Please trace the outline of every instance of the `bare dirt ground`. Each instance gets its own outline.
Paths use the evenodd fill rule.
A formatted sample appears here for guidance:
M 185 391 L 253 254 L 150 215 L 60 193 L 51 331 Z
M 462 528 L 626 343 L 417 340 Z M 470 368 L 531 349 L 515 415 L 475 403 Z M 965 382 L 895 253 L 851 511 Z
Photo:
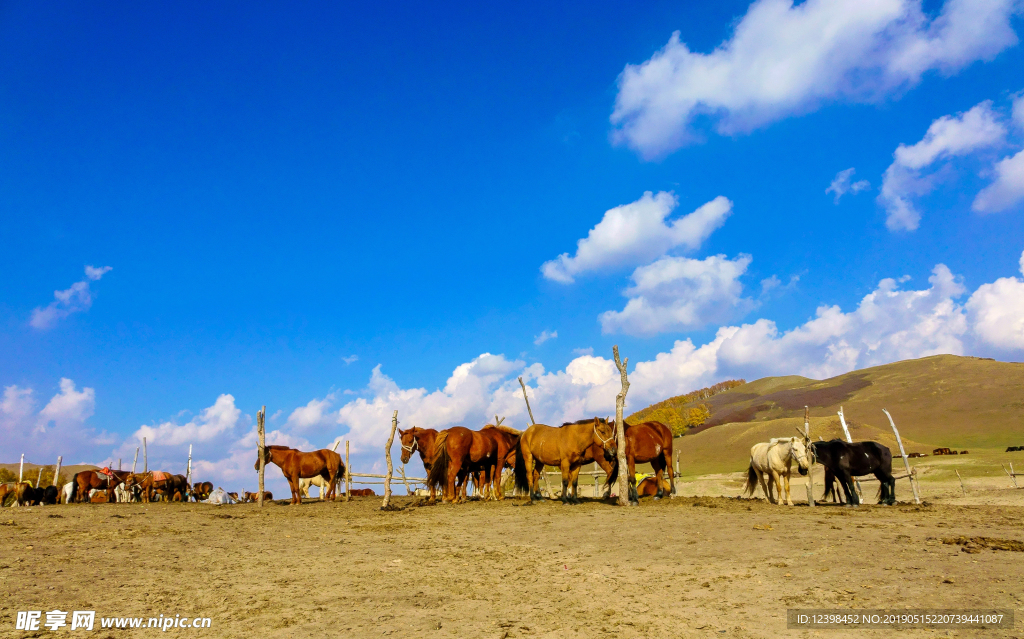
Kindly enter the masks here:
M 1024 491 L 993 487 L 988 491 L 997 505 L 936 503 L 926 505 L 782 507 L 731 497 L 677 497 L 626 509 L 593 500 L 576 507 L 520 501 L 421 506 L 416 498 L 397 497 L 397 511 L 381 512 L 379 498 L 356 498 L 350 503 L 305 503 L 297 507 L 280 505 L 118 504 L 4 508 L 0 520 L 0 636 L 57 636 L 47 628 L 33 634 L 14 630 L 17 610 L 97 610 L 97 616 L 199 616 L 212 618 L 212 629 L 166 632 L 217 637 L 663 637 L 892 636 L 888 630 L 786 630 L 786 608 L 1002 608 L 1016 610 L 1015 629 L 976 631 L 905 630 L 900 635 L 1024 637 L 1024 552 L 961 547 L 941 540 L 961 536 L 1024 540 Z M 93 637 L 154 636 L 158 629 L 100 631 L 98 622 Z M 708 489 L 736 481 L 730 476 L 702 480 Z M 703 488 L 698 481 L 681 489 Z

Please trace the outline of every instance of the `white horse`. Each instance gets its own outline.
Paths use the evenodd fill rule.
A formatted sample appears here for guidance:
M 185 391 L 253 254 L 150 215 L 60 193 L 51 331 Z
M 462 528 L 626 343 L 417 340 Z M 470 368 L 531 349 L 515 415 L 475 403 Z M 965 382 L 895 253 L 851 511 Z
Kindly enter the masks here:
M 317 486 L 320 490 L 320 499 L 323 500 L 328 488 L 328 481 L 318 475 L 310 478 L 299 478 L 299 490 L 303 498 L 310 498 L 309 491 L 311 486 Z M 340 492 L 340 487 L 344 480 L 344 475 L 337 477 L 336 483 L 339 487 Z
M 781 504 L 783 485 L 781 478 L 785 479 L 784 486 L 787 505 L 793 506 L 790 494 L 790 486 L 791 464 L 795 459 L 803 475 L 807 471 L 809 464 L 805 442 L 800 438 L 792 437 L 788 438 L 775 438 L 766 443 L 755 444 L 750 450 L 750 462 L 743 494 L 752 497 L 759 483 L 769 502 Z M 774 498 L 772 487 L 777 488 L 779 499 Z M 764 474 L 769 474 L 771 481 L 766 484 Z

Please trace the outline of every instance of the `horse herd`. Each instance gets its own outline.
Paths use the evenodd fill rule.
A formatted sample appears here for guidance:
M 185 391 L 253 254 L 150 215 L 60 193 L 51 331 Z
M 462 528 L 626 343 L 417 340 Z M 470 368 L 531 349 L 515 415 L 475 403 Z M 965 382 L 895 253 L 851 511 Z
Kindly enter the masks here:
M 583 465 L 595 462 L 606 474 L 605 486 L 608 493 L 619 476 L 618 445 L 613 424 L 606 418 L 595 417 L 553 427 L 537 423 L 522 431 L 491 423 L 476 431 L 459 426 L 440 431 L 421 428 L 399 429 L 403 465 L 417 452 L 426 470 L 431 502 L 436 501 L 439 488 L 443 502 L 461 503 L 467 500 L 467 482 L 472 480 L 483 499 L 504 500 L 506 469 L 511 471 L 515 490 L 533 500 L 541 499 L 540 480 L 545 465 L 560 468 L 562 482 L 559 497 L 564 504 L 579 504 L 578 479 Z M 744 492 L 751 497 L 759 484 L 769 502 L 792 504 L 789 481 L 793 462 L 804 476 L 813 458 L 824 466 L 826 495 L 841 499 L 833 484 L 838 481 L 849 505 L 860 504 L 853 477 L 872 474 L 880 481 L 879 503 L 895 504 L 895 480 L 891 472 L 892 456 L 887 447 L 872 441 L 850 443 L 839 440 L 812 442 L 804 437 L 779 438 L 752 446 Z M 140 501 L 147 503 L 158 496 L 165 501 L 207 500 L 214 488 L 210 482 L 188 483 L 186 476 L 154 471 L 139 473 L 107 469 L 80 471 L 59 493 L 55 486 L 39 490 L 26 483 L 0 486 L 0 504 L 9 492 L 16 492 L 19 504 L 98 501 L 97 492 L 104 495 L 103 501 Z M 629 500 L 637 504 L 642 493 L 659 499 L 676 491 L 672 469 L 673 441 L 672 430 L 658 421 L 649 421 L 624 427 Z M 299 504 L 311 485 L 320 486 L 320 498 L 334 500 L 346 469 L 341 457 L 333 449 L 304 452 L 287 446 L 264 446 L 264 465 L 277 464 L 290 485 L 292 504 Z M 650 463 L 655 476 L 637 485 L 635 464 Z M 258 493 L 224 493 L 233 501 L 257 501 Z

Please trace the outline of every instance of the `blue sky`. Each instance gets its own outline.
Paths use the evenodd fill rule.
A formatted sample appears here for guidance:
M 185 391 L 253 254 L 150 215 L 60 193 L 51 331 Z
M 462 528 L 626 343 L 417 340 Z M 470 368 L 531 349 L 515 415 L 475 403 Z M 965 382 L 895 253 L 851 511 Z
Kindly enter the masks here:
M 482 425 L 489 414 L 526 425 L 517 376 L 529 381 L 538 420 L 551 422 L 609 411 L 614 404 L 610 346 L 618 343 L 634 369 L 631 408 L 731 377 L 794 374 L 823 377 L 884 362 L 945 351 L 1020 360 L 1024 345 L 1024 154 L 1024 49 L 1020 46 L 1021 4 L 1002 0 L 844 2 L 762 2 L 463 5 L 398 4 L 362 11 L 326 5 L 0 4 L 0 384 L 5 390 L 0 416 L 8 458 L 105 460 L 127 457 L 146 433 L 154 461 L 174 466 L 193 442 L 202 472 L 234 487 L 251 481 L 253 415 L 266 403 L 274 441 L 315 448 L 349 437 L 364 468 L 378 464 L 392 409 L 406 426 Z

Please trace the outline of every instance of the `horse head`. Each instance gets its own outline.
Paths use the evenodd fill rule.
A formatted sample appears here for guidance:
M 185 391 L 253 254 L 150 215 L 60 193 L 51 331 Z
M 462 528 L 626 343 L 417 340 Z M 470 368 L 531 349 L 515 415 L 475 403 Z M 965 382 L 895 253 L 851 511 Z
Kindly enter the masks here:
M 401 447 L 402 448 L 401 461 L 404 464 L 408 463 L 412 455 L 418 449 L 418 441 L 416 438 L 415 427 L 405 431 L 398 429 L 400 435 Z
M 614 459 L 617 451 L 616 430 L 607 420 L 596 417 L 594 419 L 594 442 L 601 446 L 604 451 L 605 458 L 609 461 Z
M 808 442 L 796 437 L 792 437 L 790 445 L 790 456 L 798 463 L 800 475 L 806 475 L 810 464 L 810 459 L 807 448 Z

